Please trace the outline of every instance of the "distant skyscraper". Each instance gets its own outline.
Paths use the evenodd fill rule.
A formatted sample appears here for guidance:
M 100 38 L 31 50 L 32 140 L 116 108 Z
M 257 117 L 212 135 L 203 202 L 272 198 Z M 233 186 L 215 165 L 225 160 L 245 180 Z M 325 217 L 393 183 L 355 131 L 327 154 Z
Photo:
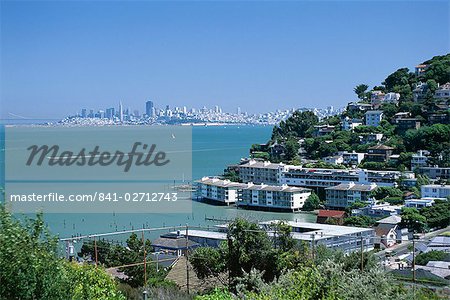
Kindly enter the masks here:
M 121 100 L 119 103 L 119 118 L 120 122 L 123 122 L 123 106 Z
M 154 115 L 154 105 L 152 101 L 147 101 L 146 104 L 146 115 L 150 117 L 153 117 Z
M 239 107 L 237 107 L 237 115 L 241 115 L 241 108 Z
M 110 108 L 106 109 L 106 118 L 111 119 L 113 119 L 115 114 L 115 109 L 113 108 Z
M 87 116 L 87 109 L 82 109 L 81 112 L 81 116 L 82 118 L 86 118 Z

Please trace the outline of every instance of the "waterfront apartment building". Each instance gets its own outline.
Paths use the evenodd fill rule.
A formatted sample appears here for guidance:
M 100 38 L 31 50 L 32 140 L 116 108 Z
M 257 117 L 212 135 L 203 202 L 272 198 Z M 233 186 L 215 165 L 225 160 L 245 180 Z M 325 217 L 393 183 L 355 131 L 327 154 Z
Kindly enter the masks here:
M 370 193 L 377 188 L 377 185 L 373 183 L 371 184 L 360 184 L 352 182 L 347 183 L 342 183 L 338 185 L 333 187 L 329 187 L 325 189 L 326 193 L 326 206 L 330 208 L 346 208 L 350 206 L 356 202 L 368 202 Z
M 349 169 L 351 170 L 340 169 L 304 168 L 300 166 L 289 166 L 286 171 L 282 173 L 280 184 L 285 184 L 293 186 L 312 188 L 321 188 L 332 187 L 343 183 L 356 182 L 354 183 L 366 184 L 375 183 L 379 186 L 395 186 L 396 180 L 400 178 L 401 173 L 397 171 L 379 171 L 359 169 Z
M 429 185 L 422 185 L 421 188 L 421 194 L 422 198 L 445 198 L 450 197 L 450 185 L 445 185 L 431 184 Z
M 272 163 L 268 161 L 249 160 L 249 161 L 243 164 L 237 166 L 238 171 L 240 180 L 245 183 L 251 182 L 255 184 L 263 184 L 274 185 L 279 184 L 282 172 L 286 170 L 286 165 L 282 163 Z
M 196 181 L 197 187 L 197 197 L 209 201 L 211 201 L 228 205 L 236 203 L 238 200 L 238 195 L 242 189 L 247 185 L 238 183 L 211 177 L 204 177 L 200 180 Z
M 365 113 L 365 125 L 370 126 L 374 126 L 376 127 L 380 125 L 383 115 L 383 111 L 377 110 L 370 110 Z
M 246 187 L 242 189 L 242 192 L 239 197 L 237 204 L 240 207 L 253 208 L 266 210 L 295 211 L 299 211 L 303 206 L 308 197 L 310 196 L 312 191 L 306 188 L 292 187 L 285 185 L 278 186 L 262 184 L 258 185 L 248 183 Z

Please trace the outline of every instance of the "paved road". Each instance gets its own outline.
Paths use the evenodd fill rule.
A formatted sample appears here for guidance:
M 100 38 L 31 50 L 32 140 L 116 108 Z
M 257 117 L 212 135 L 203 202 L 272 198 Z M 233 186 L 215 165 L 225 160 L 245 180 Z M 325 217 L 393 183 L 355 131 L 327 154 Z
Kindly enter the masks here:
M 412 241 L 405 241 L 401 243 L 387 249 L 380 251 L 374 254 L 380 258 L 384 258 L 386 253 L 386 251 L 394 251 L 396 252 L 396 256 L 400 255 L 405 254 L 408 252 L 408 245 L 412 245 Z M 419 239 L 416 240 L 416 244 L 418 242 L 427 242 L 434 237 L 447 231 L 450 231 L 450 226 L 446 227 L 446 228 L 435 231 L 434 231 L 421 235 Z

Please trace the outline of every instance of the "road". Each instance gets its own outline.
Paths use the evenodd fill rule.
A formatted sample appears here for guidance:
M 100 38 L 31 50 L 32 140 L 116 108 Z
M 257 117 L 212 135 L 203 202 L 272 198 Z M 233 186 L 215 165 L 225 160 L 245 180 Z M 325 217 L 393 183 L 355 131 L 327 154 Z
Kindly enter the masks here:
M 396 256 L 408 253 L 408 245 L 412 245 L 412 241 L 406 241 L 386 249 L 375 253 L 376 256 L 380 258 L 384 258 L 386 254 L 386 251 L 389 251 L 396 252 Z M 433 238 L 434 237 L 447 231 L 450 231 L 450 226 L 446 227 L 446 228 L 435 231 L 434 231 L 421 235 L 420 238 L 415 240 L 416 244 L 418 242 L 427 242 Z

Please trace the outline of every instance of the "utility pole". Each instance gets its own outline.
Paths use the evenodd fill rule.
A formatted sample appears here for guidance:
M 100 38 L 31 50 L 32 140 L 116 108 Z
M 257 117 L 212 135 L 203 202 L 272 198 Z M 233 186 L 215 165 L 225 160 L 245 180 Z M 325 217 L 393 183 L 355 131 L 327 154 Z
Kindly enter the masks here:
M 364 267 L 364 256 L 363 252 L 364 248 L 363 240 L 363 236 L 361 236 L 361 251 L 360 249 L 361 253 L 361 272 L 363 271 Z
M 413 236 L 412 244 L 413 248 L 413 251 L 412 256 L 413 254 L 412 261 L 413 284 L 413 295 L 415 300 L 415 292 L 416 278 L 415 261 L 415 237 Z
M 312 240 L 311 239 L 312 247 L 312 257 L 314 263 L 315 257 L 315 236 L 314 232 L 311 236 Z
M 144 262 L 144 289 L 146 289 L 147 276 L 146 271 L 146 253 L 145 242 L 144 231 L 142 231 L 142 242 L 143 246 Z
M 189 253 L 188 242 L 188 224 L 186 224 L 185 240 L 186 252 L 186 277 L 186 285 L 188 295 L 190 292 L 189 271 L 189 267 L 188 262 L 189 256 L 188 251 Z
M 98 255 L 97 244 L 96 237 L 94 237 L 94 242 L 95 258 L 95 262 L 97 268 L 98 265 Z

